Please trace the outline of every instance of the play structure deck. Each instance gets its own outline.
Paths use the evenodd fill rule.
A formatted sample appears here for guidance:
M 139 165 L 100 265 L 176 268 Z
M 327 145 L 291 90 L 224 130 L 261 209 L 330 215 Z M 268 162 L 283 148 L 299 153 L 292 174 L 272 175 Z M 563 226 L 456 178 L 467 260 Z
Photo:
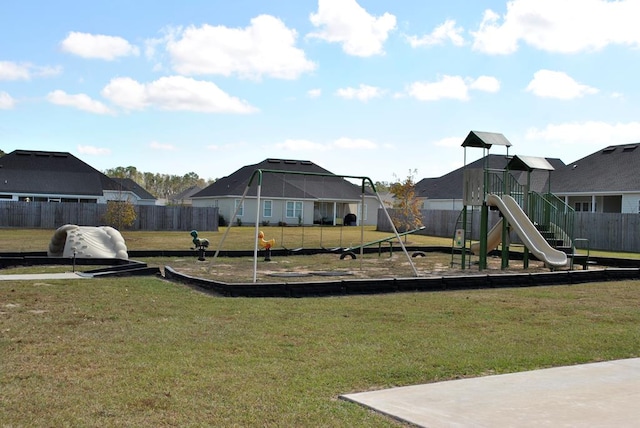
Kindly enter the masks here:
M 471 256 L 478 256 L 477 266 L 480 270 L 487 269 L 487 254 L 500 246 L 502 253 L 502 268 L 508 267 L 509 257 L 510 234 L 513 230 L 524 247 L 524 267 L 528 265 L 529 253 L 544 262 L 551 270 L 567 266 L 571 268 L 576 261 L 582 264 L 584 270 L 588 265 L 588 257 L 576 252 L 576 242 L 581 241 L 573 236 L 574 210 L 550 192 L 538 193 L 531 189 L 531 174 L 535 171 L 548 171 L 547 181 L 550 189 L 551 171 L 555 168 L 544 158 L 525 156 L 509 156 L 508 151 L 511 143 L 501 134 L 471 131 L 463 143 L 465 150 L 465 165 L 463 185 L 463 205 L 454 234 L 454 241 L 451 265 L 466 269 L 472 267 Z M 490 148 L 495 145 L 506 147 L 508 161 L 505 169 L 493 169 L 488 166 Z M 466 151 L 468 147 L 481 148 L 483 152 L 484 166 L 480 169 L 466 169 Z M 496 208 L 501 218 L 489 229 L 489 212 Z M 479 235 L 475 233 L 473 226 L 474 209 L 480 209 Z M 514 175 L 514 171 L 526 173 L 526 183 L 519 182 Z

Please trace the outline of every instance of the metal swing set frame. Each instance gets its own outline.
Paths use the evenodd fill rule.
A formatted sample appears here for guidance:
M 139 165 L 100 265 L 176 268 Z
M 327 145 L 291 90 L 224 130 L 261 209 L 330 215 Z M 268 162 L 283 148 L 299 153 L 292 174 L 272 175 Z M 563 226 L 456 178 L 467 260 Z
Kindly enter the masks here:
M 261 191 L 264 174 L 278 174 L 291 175 L 314 176 L 361 180 L 361 191 L 360 218 L 363 218 L 365 190 L 367 182 L 369 184 L 385 214 L 402 249 L 416 277 L 419 275 L 414 263 L 403 242 L 400 235 L 391 218 L 372 180 L 368 177 L 364 176 L 338 175 L 330 173 L 310 172 L 279 170 L 265 169 L 256 169 L 250 177 L 240 201 L 237 205 L 232 217 L 213 257 L 214 262 L 222 248 L 225 240 L 245 200 L 250 189 L 257 179 L 255 234 L 253 254 L 253 283 L 257 283 L 258 250 L 260 218 L 260 211 Z M 361 221 L 361 226 L 360 259 L 362 260 L 365 245 L 364 240 L 364 221 Z

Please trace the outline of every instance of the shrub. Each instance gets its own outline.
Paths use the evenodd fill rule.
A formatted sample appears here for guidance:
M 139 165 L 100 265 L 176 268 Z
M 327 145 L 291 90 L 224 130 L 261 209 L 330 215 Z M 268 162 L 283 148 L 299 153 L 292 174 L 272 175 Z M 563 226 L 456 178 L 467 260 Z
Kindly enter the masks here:
M 132 226 L 137 218 L 137 214 L 135 210 L 135 206 L 129 201 L 107 201 L 107 208 L 104 219 L 106 224 L 120 230 L 127 228 Z

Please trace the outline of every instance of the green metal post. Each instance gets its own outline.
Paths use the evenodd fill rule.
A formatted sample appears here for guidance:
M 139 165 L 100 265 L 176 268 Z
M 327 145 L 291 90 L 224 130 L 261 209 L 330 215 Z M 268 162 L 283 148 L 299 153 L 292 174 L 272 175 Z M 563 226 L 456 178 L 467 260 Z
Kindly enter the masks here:
M 509 238 L 508 223 L 505 218 L 503 218 L 502 225 L 502 239 L 501 262 L 501 269 L 506 269 L 509 265 L 509 247 L 508 242 Z
M 488 237 L 488 207 L 485 201 L 481 208 L 480 240 L 479 270 L 483 270 L 487 268 L 487 249 L 488 245 L 487 241 Z
M 467 208 L 466 204 L 463 208 L 462 217 L 463 231 L 464 229 L 463 236 L 463 245 L 461 249 L 461 267 L 463 271 L 466 267 L 466 247 L 467 247 L 466 243 L 467 229 L 466 231 L 467 225 Z

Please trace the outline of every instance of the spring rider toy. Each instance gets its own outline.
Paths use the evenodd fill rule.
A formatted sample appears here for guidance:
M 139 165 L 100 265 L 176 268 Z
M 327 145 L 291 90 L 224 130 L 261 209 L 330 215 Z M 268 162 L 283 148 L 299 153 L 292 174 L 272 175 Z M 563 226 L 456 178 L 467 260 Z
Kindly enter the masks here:
M 197 250 L 198 254 L 198 261 L 205 261 L 205 253 L 206 249 L 209 245 L 209 240 L 205 238 L 202 239 L 198 238 L 198 233 L 196 230 L 192 230 L 189 234 L 193 237 L 192 241 L 195 247 L 196 248 L 191 248 Z
M 264 238 L 264 234 L 261 230 L 258 235 L 258 242 L 261 248 L 265 249 L 265 256 L 264 261 L 271 261 L 271 249 L 275 244 L 275 239 L 265 240 Z

